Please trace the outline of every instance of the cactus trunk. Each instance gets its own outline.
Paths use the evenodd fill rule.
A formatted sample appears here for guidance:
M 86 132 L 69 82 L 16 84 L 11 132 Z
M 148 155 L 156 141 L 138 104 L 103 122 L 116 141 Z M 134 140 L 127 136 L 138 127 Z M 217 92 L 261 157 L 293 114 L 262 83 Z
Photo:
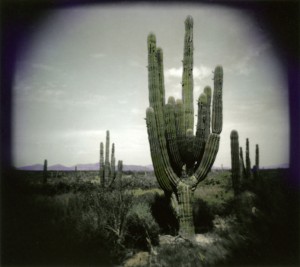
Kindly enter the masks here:
M 108 130 L 106 133 L 105 153 L 105 167 L 104 171 L 105 173 L 105 177 L 108 177 L 110 174 L 110 170 L 109 153 L 110 139 L 110 135 Z
M 242 159 L 240 159 L 239 150 L 239 141 L 238 132 L 235 130 L 234 129 L 231 133 L 230 137 L 231 139 L 231 164 L 232 180 L 232 184 L 235 196 L 236 195 L 238 195 L 240 188 L 240 182 L 241 176 L 240 178 L 241 172 L 241 165 Z
M 243 150 L 241 146 L 240 149 L 240 155 L 241 167 L 242 177 L 244 177 L 246 172 L 245 167 L 244 159 L 243 154 Z
M 115 146 L 113 142 L 112 146 L 111 161 L 111 177 L 115 177 L 115 159 L 116 161 L 115 156 Z
M 258 144 L 256 144 L 255 157 L 255 163 L 254 174 L 255 178 L 257 178 L 259 174 L 259 148 Z
M 179 223 L 180 227 L 179 231 L 179 235 L 183 236 L 183 237 L 191 239 L 194 236 L 195 232 L 195 228 L 193 218 L 193 206 L 194 192 L 189 185 L 188 185 L 181 183 L 179 184 L 177 193 L 178 195 L 178 207 Z
M 102 187 L 105 187 L 105 176 L 104 167 L 105 169 L 104 164 L 104 146 L 102 142 L 100 144 L 100 158 L 99 171 L 100 183 Z
M 259 147 L 257 143 L 256 146 L 256 159 L 255 157 L 256 161 L 255 159 L 256 165 L 257 170 L 259 170 Z
M 218 151 L 220 138 L 219 135 L 222 129 L 222 100 L 223 70 L 221 66 L 216 66 L 214 74 L 214 90 L 212 100 L 212 117 L 211 114 L 211 89 L 206 87 L 198 102 L 198 118 L 196 136 L 193 132 L 194 124 L 193 93 L 193 19 L 189 16 L 185 22 L 184 54 L 183 63 L 182 88 L 182 100 L 170 97 L 165 105 L 165 92 L 163 74 L 163 54 L 162 49 L 156 47 L 156 38 L 154 34 L 149 34 L 148 39 L 148 74 L 149 102 L 150 106 L 146 111 L 146 122 L 152 160 L 156 177 L 160 186 L 164 191 L 167 196 L 172 196 L 173 203 L 177 203 L 174 208 L 178 211 L 178 217 L 180 225 L 180 235 L 189 238 L 194 235 L 195 231 L 192 214 L 193 192 L 200 181 L 202 181 L 210 170 L 213 164 Z
M 249 140 L 247 137 L 246 142 L 246 160 L 245 158 L 246 162 L 246 176 L 248 179 L 251 178 L 251 166 L 250 155 L 249 144 Z

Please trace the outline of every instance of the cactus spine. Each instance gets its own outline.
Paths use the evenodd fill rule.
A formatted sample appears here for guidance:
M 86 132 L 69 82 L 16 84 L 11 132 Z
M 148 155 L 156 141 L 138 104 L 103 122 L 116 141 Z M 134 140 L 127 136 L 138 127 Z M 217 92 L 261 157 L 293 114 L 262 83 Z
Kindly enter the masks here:
M 179 216 L 180 229 L 179 233 L 186 238 L 192 237 L 195 233 L 192 215 L 193 192 L 200 181 L 202 181 L 210 170 L 213 164 L 218 151 L 219 145 L 220 135 L 222 128 L 222 96 L 223 70 L 221 66 L 216 66 L 214 74 L 214 86 L 212 110 L 212 120 L 210 111 L 211 107 L 211 88 L 206 88 L 199 98 L 198 103 L 198 118 L 196 136 L 193 132 L 194 124 L 193 92 L 193 19 L 189 16 L 185 21 L 184 55 L 183 62 L 182 91 L 182 100 L 178 99 L 175 101 L 174 97 L 170 97 L 165 105 L 165 92 L 163 80 L 163 54 L 162 49 L 156 47 L 156 37 L 152 33 L 148 35 L 148 78 L 149 100 L 150 106 L 146 111 L 146 122 L 152 160 L 156 177 L 160 186 L 164 191 L 172 200 Z
M 43 171 L 43 183 L 46 184 L 47 182 L 48 175 L 47 168 L 47 159 L 44 160 Z
M 103 188 L 105 187 L 106 181 L 108 179 L 110 179 L 109 187 L 113 183 L 116 177 L 117 177 L 121 178 L 122 174 L 122 170 L 123 164 L 122 166 L 122 161 L 118 161 L 118 169 L 116 173 L 115 164 L 116 161 L 115 156 L 115 146 L 114 142 L 112 145 L 111 152 L 111 161 L 109 161 L 109 155 L 110 135 L 109 131 L 106 131 L 105 155 L 105 160 L 104 157 L 104 146 L 102 142 L 100 144 L 100 160 L 99 169 L 100 183 Z

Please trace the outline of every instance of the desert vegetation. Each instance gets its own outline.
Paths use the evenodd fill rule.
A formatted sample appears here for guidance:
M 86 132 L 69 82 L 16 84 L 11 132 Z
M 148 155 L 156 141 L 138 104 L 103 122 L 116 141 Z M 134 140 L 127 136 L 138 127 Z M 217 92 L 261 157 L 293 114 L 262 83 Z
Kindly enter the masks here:
M 298 194 L 288 183 L 289 169 L 260 169 L 258 144 L 255 151 L 255 166 L 251 169 L 249 139 L 246 140 L 245 161 L 242 148 L 239 144 L 238 131 L 231 132 L 231 170 L 211 169 L 218 152 L 223 120 L 222 110 L 223 66 L 216 66 L 214 73 L 214 91 L 208 85 L 198 99 L 197 131 L 193 133 L 194 118 L 193 103 L 193 19 L 188 17 L 185 23 L 185 38 L 182 86 L 182 100 L 176 100 L 172 97 L 165 103 L 164 95 L 162 49 L 156 47 L 156 38 L 153 33 L 148 36 L 149 107 L 146 112 L 146 123 L 154 172 L 122 171 L 123 162 L 119 161 L 116 171 L 115 144 L 112 144 L 110 162 L 110 136 L 107 130 L 105 146 L 100 142 L 99 170 L 95 171 L 65 171 L 50 171 L 45 159 L 43 171 L 28 171 L 12 170 L 3 173 L 2 188 L 2 245 L 2 266 L 158 266 L 202 266 L 297 265 L 299 244 Z
M 97 171 L 78 172 L 79 179 L 75 177 L 75 172 L 61 172 L 56 178 L 50 171 L 47 184 L 43 184 L 43 172 L 14 171 L 7 173 L 3 183 L 3 207 L 2 236 L 2 266 L 34 265 L 39 266 L 60 266 L 65 265 L 100 266 L 205 266 L 258 264 L 272 265 L 277 264 L 284 265 L 295 264 L 298 259 L 298 247 L 297 198 L 285 183 L 289 170 L 260 170 L 260 186 L 247 188 L 236 197 L 234 193 L 230 171 L 221 171 L 217 170 L 210 172 L 206 180 L 195 190 L 193 206 L 193 220 L 195 227 L 195 242 L 179 237 L 179 224 L 166 196 L 160 188 L 153 173 L 143 174 L 139 173 L 123 174 L 122 179 L 117 179 L 111 188 L 102 188 L 101 184 L 95 182 L 96 176 L 99 180 Z

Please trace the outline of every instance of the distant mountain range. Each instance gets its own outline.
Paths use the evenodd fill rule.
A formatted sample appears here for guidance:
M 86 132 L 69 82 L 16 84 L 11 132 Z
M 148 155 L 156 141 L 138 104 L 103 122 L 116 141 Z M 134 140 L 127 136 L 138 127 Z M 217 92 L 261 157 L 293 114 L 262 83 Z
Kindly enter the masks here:
M 99 163 L 95 163 L 91 164 L 80 164 L 69 167 L 59 164 L 48 166 L 48 170 L 52 170 L 57 171 L 55 170 L 64 171 L 73 171 L 75 170 L 75 166 L 77 166 L 77 170 L 95 171 L 99 170 Z M 123 165 L 123 171 L 153 171 L 153 166 L 151 165 L 142 166 L 138 165 Z M 43 169 L 43 164 L 35 164 L 33 165 L 25 166 L 17 168 L 20 170 L 37 171 L 42 171 Z M 272 165 L 268 166 L 263 166 L 260 168 L 265 169 L 266 169 L 289 168 L 289 164 L 285 162 L 285 164 Z M 224 166 L 223 169 L 227 170 L 231 168 L 230 167 Z M 212 168 L 218 170 L 222 169 L 222 168 L 218 167 L 214 167 Z
M 62 171 L 74 171 L 76 165 L 78 171 L 84 170 L 87 171 L 95 171 L 99 170 L 99 163 L 94 163 L 92 164 L 81 164 L 75 165 L 70 167 L 59 164 L 48 166 L 48 170 L 52 170 L 57 171 L 55 170 Z M 123 171 L 153 171 L 153 166 L 151 165 L 142 166 L 136 165 L 123 165 Z M 33 164 L 35 165 L 30 165 L 17 168 L 20 170 L 35 171 L 42 171 L 43 169 L 43 164 Z

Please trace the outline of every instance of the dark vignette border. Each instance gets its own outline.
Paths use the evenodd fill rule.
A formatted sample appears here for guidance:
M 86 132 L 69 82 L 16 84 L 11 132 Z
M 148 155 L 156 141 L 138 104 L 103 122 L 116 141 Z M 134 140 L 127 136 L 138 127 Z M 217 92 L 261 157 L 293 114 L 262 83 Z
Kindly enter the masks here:
M 293 1 L 207 1 L 189 1 L 189 3 L 203 3 L 209 5 L 219 4 L 244 10 L 250 13 L 260 28 L 269 36 L 276 48 L 276 53 L 285 69 L 288 81 L 290 123 L 290 169 L 287 183 L 291 193 L 298 197 L 300 186 L 300 94 L 300 90 L 299 86 L 300 74 L 299 64 L 300 60 L 299 54 L 300 44 L 300 4 L 297 0 Z M 1 128 L 0 143 L 0 179 L 4 178 L 6 173 L 12 170 L 12 121 L 13 79 L 16 63 L 20 54 L 26 49 L 26 41 L 29 40 L 34 32 L 35 26 L 40 24 L 51 10 L 58 8 L 68 8 L 76 5 L 111 4 L 126 4 L 135 3 L 138 1 L 113 1 L 77 0 L 5 0 L 1 2 L 1 66 L 0 119 Z M 182 3 L 181 1 L 147 1 L 154 4 L 169 3 L 171 4 Z M 299 209 L 299 203 L 292 203 L 296 206 L 291 208 Z

